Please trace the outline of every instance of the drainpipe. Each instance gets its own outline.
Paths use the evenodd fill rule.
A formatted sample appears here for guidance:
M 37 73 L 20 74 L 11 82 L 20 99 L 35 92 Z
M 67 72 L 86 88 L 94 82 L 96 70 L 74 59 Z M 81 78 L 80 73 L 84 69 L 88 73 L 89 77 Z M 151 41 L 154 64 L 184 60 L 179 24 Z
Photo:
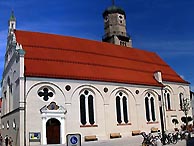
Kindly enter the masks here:
M 24 146 L 26 146 L 26 77 L 24 74 Z M 25 72 L 25 68 L 24 66 L 24 70 Z
M 162 139 L 162 144 L 165 145 L 165 141 L 164 136 L 165 138 L 164 124 L 164 119 L 163 106 L 163 86 L 161 89 L 161 95 L 159 95 L 159 99 L 160 107 L 159 106 L 160 114 L 161 125 Z
M 156 81 L 162 85 L 161 90 L 161 95 L 158 95 L 159 105 L 160 119 L 161 123 L 160 121 L 161 125 L 162 139 L 162 144 L 165 145 L 165 138 L 164 140 L 165 134 L 165 127 L 164 123 L 165 119 L 164 121 L 165 117 L 164 110 L 163 104 L 164 106 L 163 89 L 162 73 L 161 71 L 158 71 L 154 72 L 154 77 Z

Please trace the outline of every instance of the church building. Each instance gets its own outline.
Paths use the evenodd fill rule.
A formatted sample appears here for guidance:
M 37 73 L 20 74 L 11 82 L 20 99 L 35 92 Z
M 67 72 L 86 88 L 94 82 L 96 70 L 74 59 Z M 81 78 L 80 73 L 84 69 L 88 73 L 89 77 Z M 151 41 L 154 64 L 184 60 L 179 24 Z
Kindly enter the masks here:
M 185 114 L 180 110 L 183 103 L 183 98 L 189 98 L 190 94 L 189 83 L 183 79 L 163 60 L 156 53 L 135 48 L 132 47 L 132 38 L 127 34 L 126 23 L 126 16 L 125 12 L 122 8 L 112 5 L 103 12 L 105 34 L 102 39 L 103 42 L 67 36 L 22 30 L 16 29 L 16 19 L 12 11 L 9 22 L 8 34 L 4 68 L 1 86 L 2 86 L 1 132 L 4 138 L 7 134 L 13 141 L 13 145 L 17 146 L 53 144 L 66 144 L 66 135 L 77 133 L 81 135 L 82 142 L 93 140 L 105 140 L 118 137 L 128 137 L 143 131 L 149 132 L 153 128 L 161 130 L 161 122 L 164 123 L 164 130 L 174 130 L 174 125 L 171 120 L 176 118 L 179 122 L 178 127 L 182 124 L 181 118 Z

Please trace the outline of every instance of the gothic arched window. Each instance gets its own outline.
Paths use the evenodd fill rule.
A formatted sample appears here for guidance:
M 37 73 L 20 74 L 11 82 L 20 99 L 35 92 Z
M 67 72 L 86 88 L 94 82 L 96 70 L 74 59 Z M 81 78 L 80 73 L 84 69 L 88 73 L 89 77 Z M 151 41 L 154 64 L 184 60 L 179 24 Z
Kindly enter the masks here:
M 117 121 L 120 125 L 123 121 L 126 125 L 129 121 L 128 110 L 128 100 L 127 95 L 123 92 L 121 91 L 117 93 L 116 96 L 116 109 Z
M 88 90 L 85 90 L 81 93 L 80 98 L 80 121 L 82 125 L 86 125 L 87 123 L 93 125 L 95 122 L 95 115 L 94 108 L 95 110 L 94 104 L 95 106 L 94 101 L 94 94 Z
M 82 124 L 85 125 L 86 123 L 86 108 L 85 101 L 85 97 L 86 96 L 82 95 L 80 97 L 80 116 L 81 120 L 80 118 Z
M 151 104 L 151 108 L 152 120 L 155 121 L 156 120 L 155 115 L 155 111 L 154 98 L 152 96 L 150 99 Z
M 146 119 L 148 122 L 155 121 L 156 121 L 156 117 L 155 114 L 156 116 L 155 111 L 155 104 L 154 97 L 149 93 L 147 93 L 145 97 L 145 105 Z
M 166 110 L 172 110 L 171 103 L 171 95 L 169 91 L 167 90 L 164 91 L 164 96 L 165 100 Z
M 121 116 L 121 110 L 120 101 L 120 97 L 118 95 L 116 98 L 116 107 L 117 117 L 117 121 L 119 124 L 122 123 Z
M 146 119 L 149 123 L 150 119 L 150 115 L 149 106 L 149 101 L 148 97 L 145 98 L 145 103 L 146 115 Z
M 179 95 L 179 99 L 180 109 L 184 108 L 183 107 L 183 97 L 184 99 L 183 93 L 180 93 Z

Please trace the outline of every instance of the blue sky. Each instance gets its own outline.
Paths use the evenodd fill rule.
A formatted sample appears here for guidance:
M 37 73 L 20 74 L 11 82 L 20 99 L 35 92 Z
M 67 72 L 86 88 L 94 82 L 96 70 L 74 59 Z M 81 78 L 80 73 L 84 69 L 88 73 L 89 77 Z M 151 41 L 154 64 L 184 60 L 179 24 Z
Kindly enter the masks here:
M 128 34 L 132 37 L 133 47 L 154 52 L 155 52 L 171 66 L 178 74 L 191 83 L 191 89 L 194 90 L 194 0 L 115 0 L 115 4 L 121 7 L 125 10 L 127 17 L 127 28 Z M 74 1 L 70 0 L 0 0 L 0 74 L 1 76 L 4 64 L 4 55 L 6 43 L 8 25 L 8 21 L 12 9 L 13 9 L 17 20 L 17 29 L 33 31 L 37 31 L 78 37 L 101 41 L 104 31 L 102 13 L 107 7 L 111 5 L 112 0 L 78 0 Z

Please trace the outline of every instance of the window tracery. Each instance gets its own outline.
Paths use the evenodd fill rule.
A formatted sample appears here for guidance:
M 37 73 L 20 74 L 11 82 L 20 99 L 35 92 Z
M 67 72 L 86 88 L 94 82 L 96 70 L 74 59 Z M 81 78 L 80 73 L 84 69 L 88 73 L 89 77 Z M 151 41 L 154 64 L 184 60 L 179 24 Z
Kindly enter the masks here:
M 82 125 L 86 125 L 87 123 L 93 125 L 95 122 L 95 99 L 94 94 L 90 91 L 86 89 L 80 94 L 80 121 Z
M 145 105 L 146 119 L 148 122 L 153 122 L 151 121 L 155 122 L 156 121 L 155 108 L 155 103 L 154 96 L 152 94 L 148 93 L 145 95 Z
M 128 96 L 123 92 L 121 91 L 117 93 L 116 96 L 116 108 L 117 122 L 120 124 L 125 123 L 126 125 L 129 121 L 128 110 Z
M 40 97 L 45 101 L 47 101 L 53 97 L 54 95 L 53 91 L 48 88 L 49 87 L 44 87 L 44 88 L 39 90 L 38 93 L 39 97 Z

